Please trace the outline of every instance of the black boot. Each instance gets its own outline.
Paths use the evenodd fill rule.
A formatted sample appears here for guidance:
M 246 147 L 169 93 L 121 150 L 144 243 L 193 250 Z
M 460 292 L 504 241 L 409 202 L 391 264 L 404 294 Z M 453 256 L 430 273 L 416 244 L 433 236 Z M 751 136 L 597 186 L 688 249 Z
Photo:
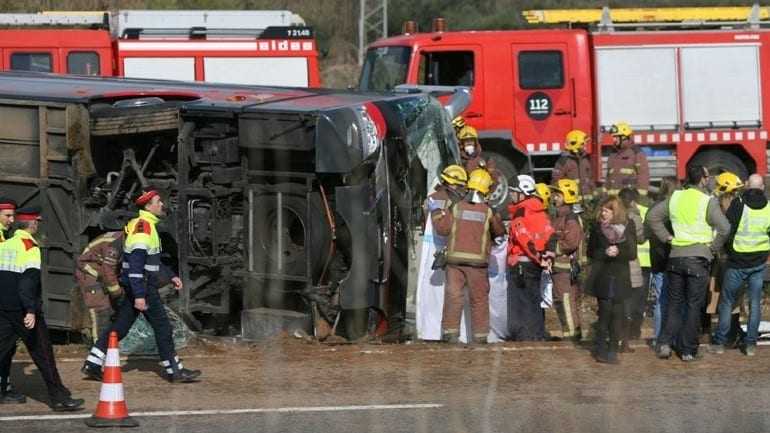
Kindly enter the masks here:
M 76 399 L 63 393 L 56 396 L 51 396 L 49 406 L 53 411 L 61 412 L 66 411 L 75 411 L 81 409 L 84 403 L 84 399 Z
M 167 374 L 167 380 L 172 383 L 188 383 L 195 382 L 202 372 L 199 370 L 191 370 L 184 368 L 180 369 L 175 369 L 174 373 L 171 374 Z
M 102 367 L 93 363 L 86 361 L 81 369 L 81 373 L 83 373 L 87 378 L 92 380 L 101 382 L 103 380 L 103 376 Z
M 2 380 L 0 383 L 0 404 L 22 404 L 26 403 L 26 397 L 22 394 L 18 393 L 11 384 L 6 381 L 8 380 Z

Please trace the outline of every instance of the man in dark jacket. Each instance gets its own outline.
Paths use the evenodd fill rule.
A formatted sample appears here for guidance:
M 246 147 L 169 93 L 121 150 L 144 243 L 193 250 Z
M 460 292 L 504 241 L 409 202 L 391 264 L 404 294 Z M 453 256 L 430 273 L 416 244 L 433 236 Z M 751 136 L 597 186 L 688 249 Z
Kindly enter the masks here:
M 739 200 L 733 200 L 726 214 L 730 227 L 730 234 L 725 248 L 728 256 L 718 308 L 719 324 L 713 339 L 711 353 L 723 353 L 731 322 L 731 313 L 739 291 L 745 283 L 748 287 L 750 309 L 745 346 L 746 356 L 753 356 L 755 352 L 761 313 L 762 290 L 767 258 L 770 253 L 770 206 L 764 192 L 763 178 L 755 173 L 748 179 L 748 188 Z

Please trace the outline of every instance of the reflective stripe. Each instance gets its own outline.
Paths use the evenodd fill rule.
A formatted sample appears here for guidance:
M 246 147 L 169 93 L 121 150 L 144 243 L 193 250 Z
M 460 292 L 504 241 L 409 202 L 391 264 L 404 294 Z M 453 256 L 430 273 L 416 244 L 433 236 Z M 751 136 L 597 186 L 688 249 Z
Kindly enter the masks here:
M 126 262 L 122 262 L 122 269 L 130 269 L 130 264 Z
M 753 209 L 744 204 L 742 214 L 733 242 L 733 249 L 739 253 L 747 253 L 767 251 L 770 250 L 770 239 L 768 236 L 768 230 L 770 230 L 770 203 L 761 209 Z
M 460 220 L 471 221 L 481 223 L 485 222 L 487 216 L 486 213 L 479 212 L 477 211 L 473 211 L 463 210 L 460 216 Z
M 459 205 L 456 205 L 452 208 L 453 222 L 448 241 L 447 254 L 448 263 L 483 264 L 488 263 L 488 247 L 490 242 L 489 227 L 491 222 L 492 212 L 488 207 L 486 214 L 476 211 L 461 210 Z M 471 214 L 469 218 L 464 220 L 483 224 L 483 231 L 480 250 L 476 252 L 456 251 L 457 228 L 460 219 L 459 214 Z M 484 219 L 479 222 L 473 214 L 480 214 L 484 215 Z
M 688 246 L 696 244 L 709 244 L 713 239 L 713 231 L 706 219 L 708 205 L 711 197 L 695 188 L 687 188 L 689 189 L 675 191 L 670 199 L 669 206 L 669 214 L 674 234 L 674 238 L 671 243 L 674 246 Z
M 576 335 L 576 328 L 573 320 L 570 302 L 570 293 L 564 293 L 563 298 L 563 306 L 565 313 L 565 315 L 568 332 L 567 338 Z
M 107 291 L 111 293 L 118 292 L 120 291 L 120 286 L 119 284 L 115 284 L 113 285 L 107 286 Z
M 104 362 L 102 359 L 97 357 L 90 354 L 89 354 L 86 360 L 87 361 L 99 366 L 102 366 Z
M 144 277 L 144 275 L 140 273 L 129 273 L 128 276 L 130 278 L 138 278 L 143 279 Z
M 643 243 L 638 245 L 637 248 L 638 255 L 637 256 L 639 263 L 642 268 L 647 268 L 651 267 L 650 250 L 650 241 L 648 240 Z M 646 220 L 646 215 L 648 211 L 647 207 L 637 204 L 637 208 L 639 211 L 643 224 Z
M 105 363 L 105 367 L 120 367 L 119 353 L 118 349 L 108 349 Z
M 102 383 L 101 387 L 100 396 L 100 402 L 121 402 L 125 400 L 124 395 L 123 387 L 122 383 Z
M 98 348 L 94 346 L 94 347 L 91 348 L 90 353 L 90 354 L 95 356 L 101 359 L 104 359 L 106 356 L 107 355 Z
M 617 170 L 620 174 L 631 175 L 636 174 L 636 170 L 632 168 L 621 168 Z
M 160 266 L 159 265 L 155 265 L 145 264 L 144 269 L 150 272 L 158 272 L 160 268 Z
M 99 273 L 89 264 L 85 264 L 82 268 L 83 271 L 87 273 L 96 278 L 100 277 L 99 276 Z

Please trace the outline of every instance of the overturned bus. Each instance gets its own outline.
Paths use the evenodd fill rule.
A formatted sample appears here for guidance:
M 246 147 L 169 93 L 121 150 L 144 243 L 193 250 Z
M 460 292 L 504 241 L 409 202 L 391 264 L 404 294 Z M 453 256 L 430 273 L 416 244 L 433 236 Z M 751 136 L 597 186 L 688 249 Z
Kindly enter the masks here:
M 242 310 L 269 308 L 303 312 L 339 326 L 351 338 L 373 331 L 399 333 L 404 318 L 412 228 L 419 222 L 422 199 L 442 167 L 459 159 L 447 112 L 434 97 L 421 93 L 369 94 L 343 91 L 233 86 L 130 79 L 93 78 L 23 73 L 1 73 L 0 84 L 0 192 L 24 204 L 41 205 L 45 221 L 42 232 L 44 305 L 50 326 L 64 330 L 79 327 L 72 319 L 75 259 L 89 240 L 107 230 L 118 230 L 136 212 L 131 200 L 144 188 L 158 188 L 169 205 L 169 214 L 160 226 L 165 261 L 178 271 L 186 288 L 172 304 L 195 330 L 223 334 L 236 323 Z

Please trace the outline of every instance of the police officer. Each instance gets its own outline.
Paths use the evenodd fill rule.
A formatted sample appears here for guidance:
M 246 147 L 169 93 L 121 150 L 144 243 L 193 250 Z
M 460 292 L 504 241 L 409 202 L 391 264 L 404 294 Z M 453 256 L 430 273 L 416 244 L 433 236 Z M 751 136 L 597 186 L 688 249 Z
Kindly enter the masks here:
M 554 231 L 541 199 L 536 194 L 535 180 L 529 175 L 517 175 L 516 185 L 510 188 L 512 202 L 509 206 L 509 214 L 511 218 L 508 241 L 508 289 L 507 293 L 508 305 L 508 336 L 515 341 L 536 341 L 545 339 L 544 311 L 540 304 L 542 299 L 540 289 L 542 266 L 547 262 L 546 250 Z
M 129 221 L 125 228 L 126 237 L 124 245 L 120 283 L 126 295 L 119 308 L 115 322 L 100 337 L 92 348 L 81 370 L 85 375 L 93 379 L 101 380 L 109 333 L 117 330 L 119 339 L 125 337 L 139 314 L 143 314 L 153 328 L 159 353 L 166 377 L 169 382 L 192 382 L 201 374 L 201 371 L 185 369 L 175 352 L 171 326 L 158 292 L 161 273 L 172 274 L 161 262 L 161 243 L 156 225 L 165 213 L 164 205 L 157 190 L 148 190 L 136 199 L 135 203 L 140 209 L 137 217 Z M 177 290 L 181 290 L 182 283 L 178 276 L 170 278 Z
M 0 360 L 0 404 L 22 404 L 26 402 L 26 397 L 15 390 L 10 381 L 10 375 L 12 360 L 16 350 L 16 344 L 14 343 L 9 354 L 4 359 Z M 3 197 L 0 200 L 0 243 L 4 242 L 9 238 L 11 226 L 14 221 L 16 203 L 11 199 Z
M 584 131 L 575 129 L 569 132 L 566 136 L 564 147 L 565 151 L 559 158 L 554 167 L 552 174 L 552 185 L 558 187 L 558 181 L 562 179 L 569 179 L 574 181 L 578 184 L 580 195 L 583 200 L 591 200 L 595 189 L 590 161 L 585 149 L 586 145 L 589 141 L 589 137 Z
M 13 237 L 0 245 L 0 359 L 5 359 L 15 347 L 17 338 L 22 340 L 45 382 L 50 400 L 48 405 L 55 411 L 70 411 L 79 409 L 85 400 L 72 398 L 70 392 L 63 384 L 58 372 L 46 322 L 42 313 L 41 266 L 40 248 L 33 236 L 38 233 L 41 218 L 39 208 L 18 209 L 15 218 L 15 231 Z
M 468 286 L 471 310 L 471 323 L 474 343 L 486 343 L 489 330 L 489 290 L 488 263 L 492 242 L 504 242 L 505 228 L 501 219 L 485 202 L 485 197 L 489 192 L 493 181 L 489 173 L 483 169 L 477 169 L 471 172 L 467 184 L 468 192 L 465 198 L 446 210 L 439 210 L 433 221 L 438 234 L 448 237 L 446 256 L 447 264 L 442 326 L 443 338 L 452 344 L 459 340 L 459 329 L 464 301 L 464 288 Z
M 75 278 L 89 312 L 91 327 L 90 333 L 94 342 L 110 325 L 113 307 L 124 293 L 118 282 L 119 270 L 125 236 L 123 230 L 104 233 L 90 242 L 77 259 L 77 267 L 75 271 Z
M 605 190 L 610 195 L 617 195 L 621 189 L 628 187 L 637 190 L 641 196 L 647 197 L 649 186 L 649 168 L 647 159 L 645 154 L 641 152 L 633 142 L 632 137 L 633 132 L 630 126 L 624 122 L 619 122 L 611 127 L 610 132 L 613 137 L 615 151 L 609 156 Z
M 746 356 L 755 356 L 759 325 L 761 318 L 761 305 L 767 258 L 770 253 L 770 206 L 764 192 L 764 183 L 762 177 L 756 174 L 749 177 L 747 190 L 742 194 L 741 200 L 734 200 L 727 212 L 727 218 L 731 225 L 730 235 L 732 239 L 727 244 L 728 255 L 718 307 L 719 323 L 712 342 L 711 352 L 722 353 L 731 327 L 731 314 L 741 288 L 746 283 L 750 309 L 746 335 L 744 339 Z
M 670 358 L 672 351 L 671 346 L 673 339 L 681 333 L 681 346 L 679 350 L 683 361 L 687 362 L 697 360 L 698 338 L 698 329 L 701 312 L 705 302 L 709 277 L 709 267 L 715 251 L 719 251 L 729 234 L 730 225 L 722 212 L 716 199 L 707 192 L 709 173 L 705 167 L 698 165 L 690 165 L 687 171 L 688 188 L 675 191 L 670 199 L 657 203 L 647 214 L 652 232 L 663 242 L 669 242 L 672 246 L 667 267 L 668 289 L 669 298 L 665 326 L 658 339 L 657 354 L 659 358 Z M 668 220 L 671 224 L 673 234 L 664 226 Z M 681 313 L 686 304 L 686 314 L 684 322 Z

